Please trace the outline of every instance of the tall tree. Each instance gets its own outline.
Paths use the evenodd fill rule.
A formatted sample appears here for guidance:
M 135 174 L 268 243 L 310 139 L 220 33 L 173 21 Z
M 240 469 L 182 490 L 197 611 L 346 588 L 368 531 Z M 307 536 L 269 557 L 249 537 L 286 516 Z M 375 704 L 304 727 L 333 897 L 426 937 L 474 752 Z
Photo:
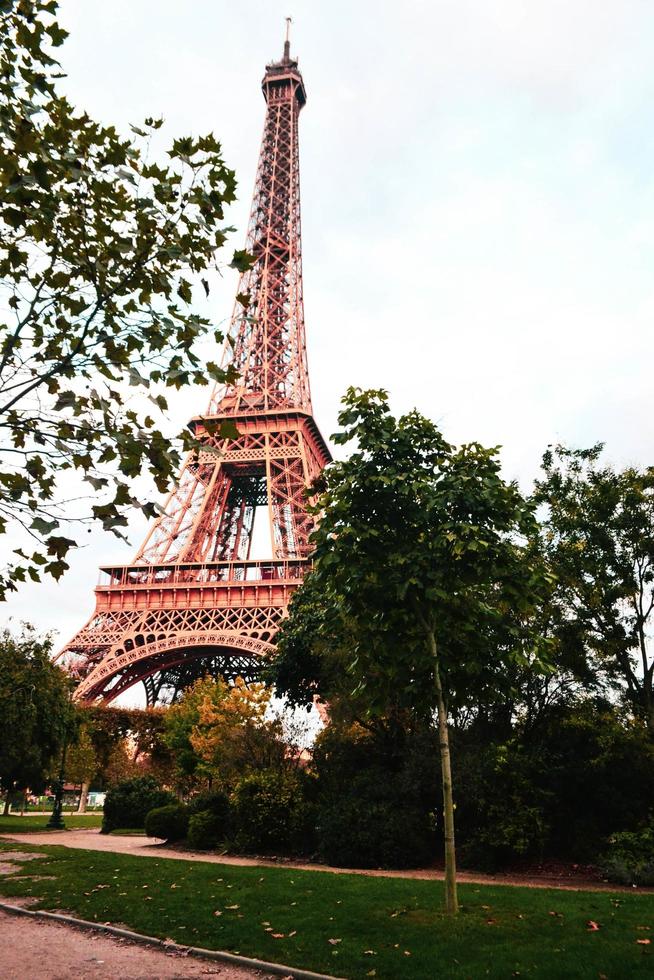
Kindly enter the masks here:
M 323 594 L 325 606 L 338 610 L 334 635 L 334 614 L 312 616 L 298 596 L 281 636 L 281 658 L 300 651 L 305 663 L 317 645 L 317 659 L 327 657 L 330 641 L 343 656 L 343 624 L 351 637 L 345 665 L 353 696 L 371 717 L 402 709 L 426 719 L 435 711 L 438 723 L 444 808 L 443 817 L 446 867 L 446 908 L 451 914 L 457 911 L 453 792 L 447 713 L 454 702 L 463 701 L 470 690 L 500 685 L 507 663 L 538 663 L 527 623 L 546 577 L 538 557 L 526 543 L 534 534 L 534 513 L 515 485 L 502 480 L 496 451 L 474 443 L 456 448 L 447 443 L 435 425 L 415 411 L 396 419 L 390 414 L 386 392 L 349 389 L 339 421 L 344 430 L 334 437 L 338 445 L 357 444 L 349 459 L 332 463 L 325 471 L 316 507 L 322 517 L 316 534 L 312 582 L 301 589 Z
M 126 523 L 125 508 L 139 504 L 150 517 L 156 512 L 150 499 L 136 499 L 132 478 L 147 472 L 162 492 L 178 466 L 179 448 L 193 443 L 190 435 L 172 439 L 159 428 L 158 414 L 166 410 L 165 388 L 223 380 L 227 376 L 214 362 L 200 359 L 193 346 L 212 326 L 192 309 L 194 287 L 209 292 L 208 274 L 226 237 L 223 208 L 235 198 L 235 176 L 224 162 L 215 136 L 174 138 L 165 156 L 155 154 L 150 141 L 163 120 L 148 119 L 127 138 L 72 106 L 56 89 L 61 70 L 53 52 L 68 36 L 56 21 L 58 0 L 5 0 L 0 8 L 0 303 L 5 313 L 0 320 L 0 532 L 20 529 L 18 555 L 0 574 L 0 599 L 22 579 L 38 580 L 43 573 L 59 577 L 67 567 L 66 554 L 78 541 L 71 535 L 82 520 L 95 519 L 117 535 Z M 244 252 L 235 252 L 232 265 L 245 268 L 250 261 Z M 78 482 L 68 480 L 66 471 L 78 473 Z M 75 508 L 63 508 L 74 497 Z
M 53 762 L 58 759 L 63 741 L 73 735 L 76 727 L 75 715 L 70 700 L 70 682 L 62 670 L 51 662 L 52 639 L 48 636 L 40 638 L 31 627 L 25 626 L 20 634 L 15 635 L 5 628 L 0 634 L 0 789 L 7 793 L 28 789 L 39 790 L 43 788 L 52 769 Z
M 645 721 L 654 734 L 654 651 L 651 636 L 654 619 L 654 467 L 639 470 L 631 466 L 619 471 L 601 462 L 602 444 L 583 450 L 558 446 L 543 456 L 544 477 L 536 483 L 535 502 L 543 507 L 543 544 L 557 580 L 555 597 L 559 612 L 557 633 L 584 653 L 588 669 L 607 684 L 619 684 L 632 710 Z

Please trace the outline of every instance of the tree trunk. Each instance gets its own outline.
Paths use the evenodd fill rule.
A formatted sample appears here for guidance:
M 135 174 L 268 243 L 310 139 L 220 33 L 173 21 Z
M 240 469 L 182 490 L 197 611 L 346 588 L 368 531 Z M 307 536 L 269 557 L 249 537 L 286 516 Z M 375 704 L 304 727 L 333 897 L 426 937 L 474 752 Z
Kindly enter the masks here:
M 86 813 L 86 811 L 88 796 L 90 783 L 88 781 L 84 781 L 81 785 L 81 789 L 79 802 L 78 806 L 77 813 L 80 814 Z
M 10 794 L 11 793 L 7 792 L 4 803 L 3 816 L 9 815 L 10 807 Z
M 454 809 L 447 711 L 442 686 L 436 641 L 433 631 L 429 631 L 429 640 L 434 662 L 434 674 L 437 699 L 440 755 L 442 780 L 445 865 L 445 888 L 446 912 L 454 916 L 458 911 L 455 846 Z

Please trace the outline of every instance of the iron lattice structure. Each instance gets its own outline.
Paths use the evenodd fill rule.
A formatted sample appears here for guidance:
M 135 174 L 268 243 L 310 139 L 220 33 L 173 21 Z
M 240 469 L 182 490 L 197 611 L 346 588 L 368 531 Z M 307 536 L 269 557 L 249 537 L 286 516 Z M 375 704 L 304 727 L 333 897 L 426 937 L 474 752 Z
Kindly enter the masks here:
M 238 382 L 214 390 L 207 415 L 191 420 L 192 427 L 205 448 L 190 454 L 160 516 L 130 565 L 102 568 L 94 615 L 61 653 L 69 670 L 80 679 L 75 696 L 80 700 L 109 702 L 137 682 L 143 682 L 149 704 L 172 697 L 205 672 L 255 679 L 262 661 L 274 650 L 274 639 L 291 597 L 307 570 L 313 519 L 306 509 L 305 490 L 329 460 L 329 451 L 313 419 L 306 353 L 302 284 L 298 137 L 298 117 L 306 99 L 303 80 L 286 41 L 283 60 L 268 66 L 262 83 L 267 109 L 246 245 L 255 260 L 238 284 L 238 296 L 249 296 L 247 308 L 237 299 L 221 364 L 237 369 Z M 267 512 L 272 554 L 265 560 L 251 560 L 253 522 L 256 510 Z M 214 435 L 225 418 L 234 422 L 239 434 L 233 440 Z

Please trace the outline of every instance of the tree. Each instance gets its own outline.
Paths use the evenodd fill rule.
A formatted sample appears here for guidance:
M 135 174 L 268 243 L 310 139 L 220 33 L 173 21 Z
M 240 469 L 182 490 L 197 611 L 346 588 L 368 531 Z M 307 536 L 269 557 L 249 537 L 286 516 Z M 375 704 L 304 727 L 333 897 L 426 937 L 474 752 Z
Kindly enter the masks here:
M 149 472 L 159 492 L 165 490 L 179 463 L 179 447 L 195 446 L 191 434 L 172 440 L 159 427 L 155 417 L 166 409 L 165 388 L 224 380 L 232 375 L 194 353 L 195 342 L 211 329 L 209 321 L 191 310 L 194 288 L 209 290 L 208 275 L 229 230 L 223 224 L 223 207 L 235 198 L 235 175 L 224 162 L 215 136 L 174 138 L 164 160 L 154 160 L 150 143 L 163 121 L 149 118 L 127 138 L 76 109 L 56 91 L 60 68 L 52 53 L 68 36 L 56 21 L 58 0 L 8 0 L 0 5 L 0 301 L 5 314 L 0 325 L 0 533 L 14 528 L 23 542 L 0 577 L 0 599 L 28 576 L 37 582 L 43 573 L 59 578 L 67 567 L 66 554 L 78 543 L 69 530 L 92 518 L 120 536 L 127 508 L 139 504 L 149 517 L 156 513 L 152 501 L 134 496 L 132 478 Z M 245 269 L 251 260 L 244 252 L 234 252 L 233 267 Z M 234 427 L 217 425 L 214 431 L 230 435 Z M 72 493 L 76 510 L 62 509 Z
M 176 784 L 182 792 L 187 792 L 202 783 L 211 783 L 213 772 L 196 753 L 191 742 L 192 735 L 200 716 L 200 706 L 212 701 L 218 703 L 226 696 L 227 686 L 216 682 L 210 677 L 204 677 L 197 680 L 185 691 L 183 697 L 167 710 L 165 718 L 164 742 L 173 755 Z
M 39 637 L 31 627 L 24 626 L 21 633 L 15 635 L 5 628 L 0 634 L 0 789 L 8 794 L 18 790 L 41 790 L 46 782 L 54 760 L 58 760 L 63 741 L 71 737 L 75 729 L 75 717 L 70 701 L 70 682 L 62 670 L 51 662 L 52 641 L 50 636 Z
M 185 693 L 181 700 L 169 708 L 166 717 L 165 742 L 174 755 L 179 787 L 187 791 L 202 783 L 229 791 L 242 776 L 252 771 L 284 768 L 287 751 L 280 719 L 267 717 L 272 691 L 261 684 L 247 684 L 239 677 L 231 687 L 224 680 L 205 677 L 195 682 Z
M 103 768 L 103 781 L 107 787 L 114 787 L 121 783 L 143 776 L 143 770 L 134 759 L 133 746 L 127 738 L 123 738 L 112 745 Z
M 68 747 L 66 757 L 65 776 L 67 780 L 81 787 L 80 798 L 78 812 L 82 813 L 86 812 L 89 784 L 97 769 L 97 758 L 90 735 L 85 727 L 80 727 L 75 742 Z
M 191 732 L 189 741 L 195 753 L 221 788 L 229 790 L 247 773 L 286 769 L 287 747 L 283 740 L 283 731 L 280 719 L 268 717 L 272 690 L 261 683 L 246 684 L 239 676 L 231 687 L 219 678 L 213 683 L 221 693 L 217 696 L 207 690 L 198 706 L 198 718 Z
M 300 643 L 324 657 L 331 641 L 343 652 L 343 624 L 351 638 L 346 665 L 353 698 L 364 704 L 370 717 L 404 709 L 420 720 L 437 713 L 440 746 L 446 871 L 446 906 L 449 913 L 457 912 L 453 795 L 448 726 L 449 706 L 464 701 L 471 691 L 500 686 L 507 663 L 540 664 L 528 622 L 546 577 L 538 556 L 526 543 L 534 536 L 534 508 L 523 499 L 516 485 L 502 481 L 497 453 L 475 443 L 456 449 L 447 443 L 435 425 L 415 411 L 396 419 L 391 416 L 386 392 L 348 389 L 338 423 L 345 428 L 333 438 L 342 446 L 356 440 L 356 449 L 347 460 L 330 463 L 323 475 L 315 508 L 321 519 L 315 538 L 313 582 L 299 591 L 322 593 L 324 605 L 337 610 L 337 637 L 329 637 L 333 616 L 310 618 L 299 595 L 291 604 L 289 620 L 282 630 L 280 645 L 282 658 Z
M 558 635 L 584 654 L 588 672 L 607 684 L 620 683 L 628 704 L 654 735 L 654 655 L 649 638 L 654 620 L 654 466 L 641 471 L 629 466 L 620 472 L 600 463 L 601 443 L 587 450 L 574 450 L 560 446 L 546 452 L 543 458 L 544 478 L 537 483 L 533 500 L 544 508 L 542 544 L 557 579 L 555 599 L 559 612 Z

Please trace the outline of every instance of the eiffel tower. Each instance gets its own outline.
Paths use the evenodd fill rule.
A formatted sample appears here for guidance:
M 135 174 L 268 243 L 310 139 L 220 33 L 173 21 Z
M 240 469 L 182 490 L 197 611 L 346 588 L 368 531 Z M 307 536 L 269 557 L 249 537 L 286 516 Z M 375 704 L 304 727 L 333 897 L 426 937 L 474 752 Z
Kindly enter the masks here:
M 282 61 L 267 65 L 262 85 L 267 108 L 246 244 L 255 262 L 240 278 L 236 297 L 250 297 L 246 307 L 237 298 L 221 365 L 237 369 L 238 381 L 215 389 L 206 415 L 192 419 L 190 425 L 203 447 L 187 456 L 177 484 L 130 565 L 102 567 L 94 614 L 59 655 L 78 681 L 77 700 L 109 703 L 139 681 L 144 685 L 148 705 L 173 700 L 193 679 L 206 674 L 257 679 L 261 663 L 274 651 L 274 639 L 292 594 L 307 573 L 313 517 L 306 510 L 305 490 L 331 457 L 313 418 L 306 354 L 302 283 L 298 132 L 299 114 L 307 99 L 297 61 L 291 58 L 287 34 Z M 255 516 L 263 522 L 271 544 L 265 560 L 251 558 Z M 234 422 L 239 436 L 228 439 L 215 434 L 226 419 Z

